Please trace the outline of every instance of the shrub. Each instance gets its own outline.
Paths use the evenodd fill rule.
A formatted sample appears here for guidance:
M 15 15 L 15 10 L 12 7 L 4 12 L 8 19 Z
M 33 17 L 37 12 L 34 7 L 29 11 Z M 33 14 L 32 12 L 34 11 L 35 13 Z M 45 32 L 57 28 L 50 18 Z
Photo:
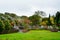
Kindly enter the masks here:
M 53 28 L 49 30 L 52 32 L 58 32 L 58 30 L 56 26 L 53 26 Z
M 12 27 L 10 23 L 9 24 L 9 20 L 6 20 L 5 23 L 5 29 L 8 33 L 9 31 Z
M 0 33 L 2 33 L 5 28 L 5 26 L 2 20 L 0 20 Z

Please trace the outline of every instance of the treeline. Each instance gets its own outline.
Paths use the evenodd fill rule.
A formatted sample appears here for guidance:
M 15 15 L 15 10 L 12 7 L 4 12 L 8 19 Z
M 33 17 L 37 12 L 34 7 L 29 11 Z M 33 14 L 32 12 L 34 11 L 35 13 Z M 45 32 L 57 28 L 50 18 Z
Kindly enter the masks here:
M 14 25 L 15 23 L 16 25 L 17 18 L 18 16 L 16 14 L 12 13 L 5 12 L 4 14 L 2 13 L 0 13 L 0 33 L 9 33 L 13 31 L 12 28 L 13 30 Z M 14 29 L 16 32 L 17 30 Z
M 42 11 L 35 11 L 35 12 L 32 16 L 26 17 L 28 16 L 17 16 L 16 14 L 12 13 L 4 12 L 6 13 L 0 13 L 0 33 L 5 33 L 18 32 L 18 30 L 19 29 L 28 29 L 26 30 L 33 29 L 39 29 L 41 25 L 42 26 L 43 24 L 44 28 L 44 29 L 48 29 L 48 26 L 52 26 L 55 30 L 58 26 L 59 31 L 60 29 L 60 12 L 57 12 L 56 15 L 50 16 L 50 15 L 49 13 L 49 17 L 44 17 L 43 19 L 43 16 L 46 16 L 46 13 Z M 18 29 L 16 28 L 18 27 Z

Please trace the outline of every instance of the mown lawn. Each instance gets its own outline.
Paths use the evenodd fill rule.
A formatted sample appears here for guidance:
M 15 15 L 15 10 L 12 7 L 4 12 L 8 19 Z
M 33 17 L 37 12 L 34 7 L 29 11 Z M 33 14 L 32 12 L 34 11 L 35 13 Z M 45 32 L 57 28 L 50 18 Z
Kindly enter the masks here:
M 52 32 L 44 30 L 32 30 L 26 33 L 18 33 L 20 32 L 16 33 L 8 34 L 4 34 L 0 35 L 0 40 L 60 40 L 60 32 Z

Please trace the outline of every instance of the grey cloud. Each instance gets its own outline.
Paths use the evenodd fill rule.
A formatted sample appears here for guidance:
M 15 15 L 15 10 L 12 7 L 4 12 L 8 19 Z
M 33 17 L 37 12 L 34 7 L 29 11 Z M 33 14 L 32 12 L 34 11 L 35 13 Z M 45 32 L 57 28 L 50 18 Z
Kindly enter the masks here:
M 60 10 L 60 6 L 59 3 L 60 5 L 60 0 L 0 0 L 0 12 L 5 12 L 6 11 L 11 12 L 15 12 L 19 15 L 31 15 L 35 12 L 33 11 L 40 10 L 45 11 L 48 15 L 50 13 L 52 16 L 55 12 L 56 11 Z M 53 13 L 53 14 L 52 15 L 52 13 Z

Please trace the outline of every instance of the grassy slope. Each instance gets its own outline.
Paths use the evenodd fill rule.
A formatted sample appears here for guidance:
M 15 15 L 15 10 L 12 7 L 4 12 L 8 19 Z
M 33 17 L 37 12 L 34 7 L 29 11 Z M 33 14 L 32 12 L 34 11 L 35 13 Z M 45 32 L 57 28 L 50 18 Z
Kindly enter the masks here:
M 6 34 L 0 35 L 0 40 L 60 40 L 60 32 L 52 32 L 44 30 L 32 30 L 32 31 L 25 33 L 18 33 Z

